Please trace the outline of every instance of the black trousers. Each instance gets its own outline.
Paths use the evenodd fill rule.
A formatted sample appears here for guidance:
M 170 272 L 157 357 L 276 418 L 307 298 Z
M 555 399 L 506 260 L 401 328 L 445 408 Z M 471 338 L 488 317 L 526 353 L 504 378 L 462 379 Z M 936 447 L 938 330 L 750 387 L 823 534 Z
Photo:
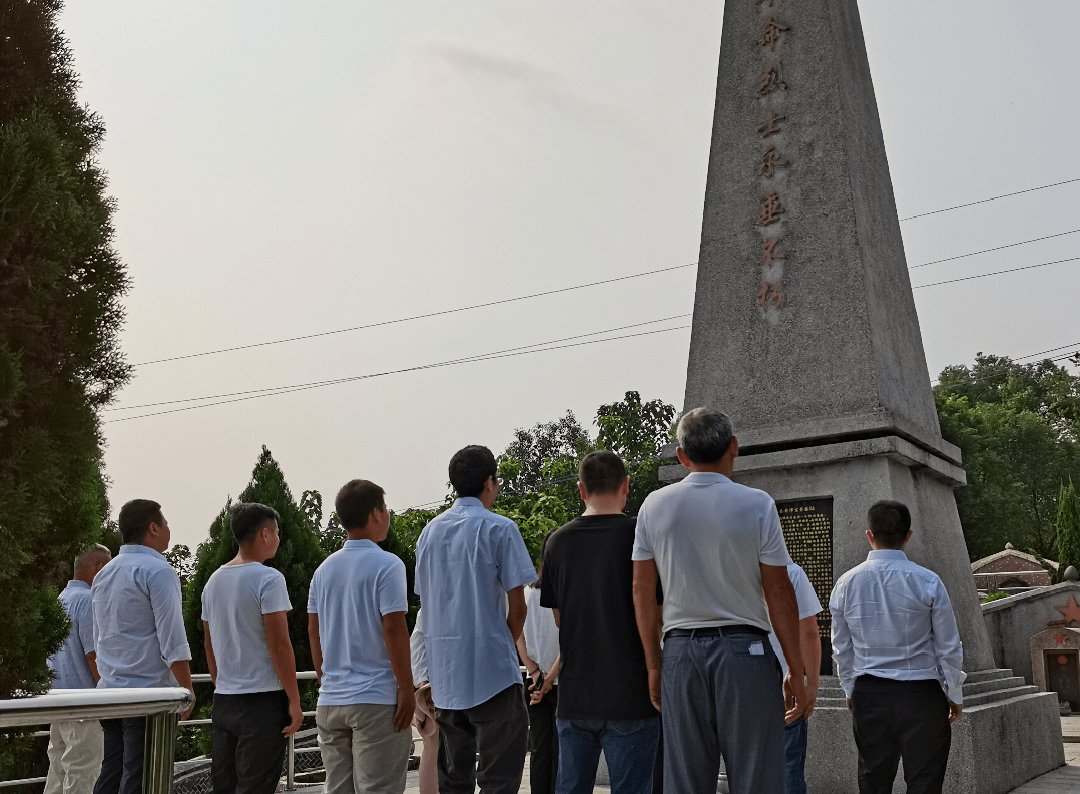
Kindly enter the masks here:
M 212 794 L 274 794 L 282 773 L 287 741 L 282 731 L 289 723 L 287 695 L 281 690 L 265 692 L 229 695 L 215 693 L 212 708 L 213 730 L 213 750 L 211 768 Z
M 559 687 L 555 684 L 539 703 L 528 706 L 529 726 L 529 749 L 531 753 L 530 770 L 530 786 L 531 794 L 554 794 L 557 777 L 559 744 L 556 726 L 556 715 Z
M 436 720 L 440 729 L 440 742 L 438 758 L 439 794 L 473 794 L 477 783 L 482 794 L 517 794 L 520 787 L 528 738 L 528 719 L 522 685 L 514 684 L 482 703 L 464 710 L 436 709 Z
M 941 686 L 936 680 L 898 681 L 863 675 L 856 679 L 851 700 L 854 736 L 858 749 L 858 779 L 860 794 L 891 794 L 899 760 L 903 759 L 905 781 L 909 794 L 941 794 L 951 742 L 951 727 L 948 721 L 949 705 Z
M 102 720 L 104 751 L 101 771 L 95 785 L 94 794 L 141 794 L 143 781 L 144 751 L 146 717 L 141 717 Z

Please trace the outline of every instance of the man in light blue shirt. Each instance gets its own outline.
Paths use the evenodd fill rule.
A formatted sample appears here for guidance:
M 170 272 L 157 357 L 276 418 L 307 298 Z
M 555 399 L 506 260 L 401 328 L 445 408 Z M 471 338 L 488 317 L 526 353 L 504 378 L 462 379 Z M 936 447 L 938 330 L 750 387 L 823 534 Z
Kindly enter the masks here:
M 59 599 L 71 623 L 71 630 L 63 645 L 48 661 L 48 666 L 55 674 L 53 689 L 92 689 L 96 686 L 97 671 L 95 661 L 93 619 L 90 587 L 95 577 L 112 557 L 106 546 L 97 545 L 79 555 L 74 564 L 74 577 L 60 595 Z M 50 763 L 44 794 L 90 794 L 100 772 L 103 750 L 103 737 L 100 723 L 96 720 L 70 720 L 51 723 L 48 751 Z
M 178 576 L 163 555 L 172 537 L 158 502 L 137 498 L 121 507 L 118 524 L 124 542 L 117 556 L 98 574 L 91 589 L 95 630 L 96 661 L 100 677 L 98 688 L 128 688 L 181 686 L 192 690 L 189 663 L 191 658 L 182 617 L 180 584 Z M 145 717 L 103 720 L 104 758 L 94 794 L 140 794 L 142 786 Z M 194 706 L 194 701 L 180 717 L 186 720 Z
M 903 550 L 912 535 L 910 511 L 902 502 L 880 501 L 869 508 L 867 536 L 872 549 L 866 561 L 844 574 L 836 583 L 829 604 L 832 615 L 834 662 L 853 717 L 853 729 L 859 752 L 858 779 L 861 794 L 887 794 L 891 792 L 899 761 L 903 760 L 907 792 L 942 792 L 951 739 L 951 726 L 962 714 L 962 647 L 949 596 L 939 575 L 908 560 Z
M 405 788 L 415 702 L 407 621 L 407 584 L 404 562 L 375 544 L 386 539 L 391 519 L 381 487 L 367 480 L 353 480 L 342 487 L 335 500 L 336 513 L 349 536 L 342 549 L 329 556 L 316 570 L 309 589 L 309 635 L 314 665 L 321 684 L 316 716 L 319 744 L 326 772 L 326 794 L 401 794 Z
M 471 445 L 455 453 L 449 464 L 449 479 L 458 496 L 452 507 L 426 525 L 417 543 L 415 585 L 424 610 L 425 643 L 432 697 L 440 730 L 439 785 L 440 794 L 472 794 L 477 782 L 483 794 L 516 794 L 520 786 L 527 744 L 528 724 L 515 641 L 522 631 L 526 610 L 523 586 L 538 578 L 516 523 L 491 512 L 498 491 L 497 464 L 489 448 Z

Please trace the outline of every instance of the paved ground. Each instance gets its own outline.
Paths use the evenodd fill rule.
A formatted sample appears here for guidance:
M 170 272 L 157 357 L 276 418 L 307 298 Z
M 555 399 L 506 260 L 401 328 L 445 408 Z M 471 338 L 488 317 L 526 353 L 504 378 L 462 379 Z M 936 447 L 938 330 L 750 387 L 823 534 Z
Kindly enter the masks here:
M 1077 794 L 1080 790 L 1080 716 L 1062 717 L 1062 731 L 1064 743 L 1066 766 L 1041 776 L 1013 790 L 1010 794 Z M 408 776 L 406 794 L 419 794 L 417 772 L 410 772 Z M 526 768 L 519 794 L 529 794 L 528 765 L 526 761 Z M 596 794 L 609 794 L 610 788 L 598 785 L 595 789 Z

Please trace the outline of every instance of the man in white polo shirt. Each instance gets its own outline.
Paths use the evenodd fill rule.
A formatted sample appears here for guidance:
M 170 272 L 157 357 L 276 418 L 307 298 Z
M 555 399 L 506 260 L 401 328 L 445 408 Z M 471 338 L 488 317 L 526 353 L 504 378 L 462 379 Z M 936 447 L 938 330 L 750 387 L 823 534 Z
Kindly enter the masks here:
M 201 597 L 205 649 L 209 671 L 214 684 L 211 782 L 213 794 L 274 794 L 281 775 L 288 737 L 300 729 L 302 713 L 295 671 L 295 658 L 288 630 L 287 614 L 292 608 L 283 573 L 262 564 L 276 554 L 280 541 L 277 511 L 264 504 L 239 502 L 230 508 L 230 529 L 239 547 L 236 557 L 216 570 L 208 580 Z
M 536 572 L 515 522 L 491 512 L 499 488 L 495 456 L 484 446 L 468 446 L 454 454 L 449 465 L 449 480 L 459 496 L 451 508 L 428 523 L 417 542 L 415 588 L 422 600 L 426 651 L 433 700 L 440 731 L 439 794 L 472 794 L 477 783 L 482 794 L 516 794 L 520 786 L 527 744 L 528 722 L 515 640 L 521 634 L 526 614 L 523 585 L 536 580 Z
M 326 794 L 401 794 L 405 787 L 408 760 L 412 744 L 410 726 L 415 707 L 407 622 L 407 586 L 404 562 L 375 545 L 386 538 L 391 520 L 381 487 L 367 480 L 353 480 L 341 488 L 335 500 L 336 513 L 349 536 L 342 549 L 329 556 L 316 570 L 309 589 L 309 635 L 314 666 L 321 683 L 316 715 L 319 743 L 326 772 Z
M 715 790 L 721 753 L 726 765 L 732 794 L 782 794 L 784 790 L 784 721 L 797 719 L 806 709 L 796 599 L 785 567 L 790 563 L 775 504 L 767 494 L 731 481 L 738 447 L 729 418 L 717 411 L 700 407 L 685 414 L 677 425 L 678 460 L 692 472 L 682 481 L 648 495 L 638 514 L 634 552 L 634 601 L 649 674 L 650 696 L 663 715 L 664 787 L 666 794 L 694 794 Z M 779 667 L 768 637 L 771 622 L 791 668 L 801 674 L 785 676 L 781 692 Z M 662 671 L 655 591 L 658 575 L 664 591 Z

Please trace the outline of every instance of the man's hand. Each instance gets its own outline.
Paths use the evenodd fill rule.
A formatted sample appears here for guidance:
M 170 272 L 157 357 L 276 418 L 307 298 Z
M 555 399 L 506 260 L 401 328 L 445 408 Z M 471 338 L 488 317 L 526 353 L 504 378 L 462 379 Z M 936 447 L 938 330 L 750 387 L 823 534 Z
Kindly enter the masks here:
M 962 705 L 949 702 L 949 723 L 952 724 L 956 722 L 961 716 L 963 707 Z
M 403 731 L 410 727 L 414 714 L 416 705 L 414 692 L 411 686 L 405 688 L 399 687 L 397 691 L 397 708 L 394 717 L 394 727 L 396 731 Z
M 530 705 L 535 705 L 541 702 L 544 696 L 553 689 L 552 676 L 546 676 L 539 690 L 536 690 L 535 683 L 530 688 L 531 693 L 530 698 Z
M 648 682 L 650 699 L 655 709 L 659 712 L 661 711 L 661 667 L 650 667 L 648 670 Z
M 789 723 L 793 722 L 800 716 L 804 716 L 807 706 L 807 699 L 805 686 L 802 675 L 793 676 L 790 669 L 784 679 L 783 686 L 785 701 L 785 722 Z
M 815 708 L 818 691 L 817 687 L 813 687 L 807 686 L 805 698 L 806 708 L 803 715 L 805 721 L 809 721 Z
M 287 737 L 292 735 L 298 731 L 303 720 L 303 716 L 301 706 L 299 699 L 294 700 L 290 698 L 289 705 L 289 712 L 290 722 L 282 731 L 283 735 Z

